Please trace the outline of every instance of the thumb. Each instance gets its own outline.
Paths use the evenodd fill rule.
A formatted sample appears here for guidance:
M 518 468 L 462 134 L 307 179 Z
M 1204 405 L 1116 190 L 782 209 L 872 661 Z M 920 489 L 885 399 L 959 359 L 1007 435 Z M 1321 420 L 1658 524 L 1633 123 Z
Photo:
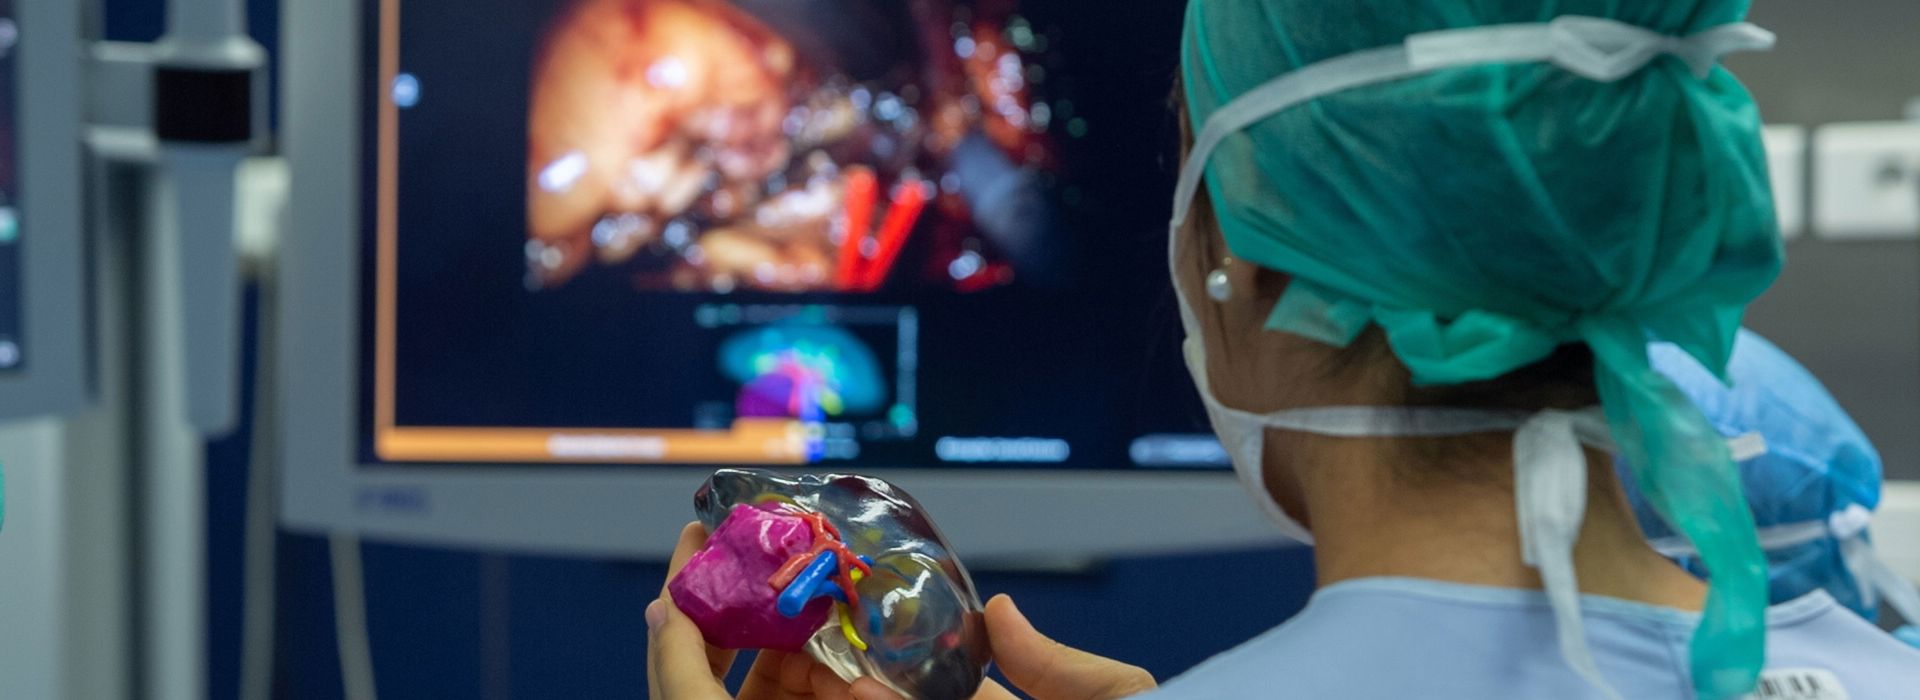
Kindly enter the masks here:
M 994 659 L 1008 680 L 1037 700 L 1113 700 L 1138 694 L 1158 687 L 1151 675 L 1141 668 L 1068 647 L 1039 633 L 1008 597 L 1000 594 L 986 606 L 986 621 Z

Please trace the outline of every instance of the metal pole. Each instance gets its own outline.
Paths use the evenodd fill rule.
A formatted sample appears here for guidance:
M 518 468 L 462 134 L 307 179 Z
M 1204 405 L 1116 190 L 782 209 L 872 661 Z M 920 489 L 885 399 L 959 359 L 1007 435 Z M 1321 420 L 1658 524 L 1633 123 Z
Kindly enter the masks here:
M 176 199 L 166 178 L 156 176 L 149 200 L 148 234 L 141 244 L 142 325 L 134 359 L 138 366 L 140 452 L 137 468 L 141 482 L 143 597 L 141 616 L 143 696 L 157 700 L 199 700 L 208 697 L 206 674 L 206 518 L 204 443 L 181 409 L 187 404 L 184 307 L 181 279 L 182 233 L 172 207 Z

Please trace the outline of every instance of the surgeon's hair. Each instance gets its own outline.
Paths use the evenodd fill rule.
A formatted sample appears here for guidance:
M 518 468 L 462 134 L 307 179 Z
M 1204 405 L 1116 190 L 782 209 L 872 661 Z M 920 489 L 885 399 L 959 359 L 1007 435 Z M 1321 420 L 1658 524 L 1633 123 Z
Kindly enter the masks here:
M 1368 382 L 1399 391 L 1396 403 L 1403 406 L 1532 411 L 1551 409 L 1575 410 L 1599 404 L 1595 375 L 1595 358 L 1591 348 L 1583 343 L 1563 344 L 1542 360 L 1488 380 L 1449 385 L 1415 386 L 1411 373 L 1395 355 L 1385 334 L 1378 326 L 1370 326 L 1346 347 L 1333 349 L 1320 360 L 1320 376 L 1334 382 Z M 1464 458 L 1506 453 L 1511 447 L 1510 436 L 1491 434 L 1448 439 L 1419 441 L 1415 460 L 1422 463 L 1404 471 L 1410 475 L 1432 476 L 1431 467 L 1461 463 Z M 1194 232 L 1216 232 L 1220 229 L 1207 186 L 1197 189 L 1186 226 Z M 1180 164 L 1193 146 L 1194 132 L 1180 80 L 1177 76 L 1169 105 L 1178 116 L 1181 139 Z M 1488 476 L 1449 469 L 1445 476 L 1474 479 Z M 1496 478 L 1510 479 L 1510 471 Z

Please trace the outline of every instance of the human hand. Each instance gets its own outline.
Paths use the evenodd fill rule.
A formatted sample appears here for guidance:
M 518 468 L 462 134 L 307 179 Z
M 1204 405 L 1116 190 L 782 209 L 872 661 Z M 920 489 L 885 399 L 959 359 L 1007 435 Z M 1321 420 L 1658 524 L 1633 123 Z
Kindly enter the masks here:
M 1118 700 L 1156 689 L 1157 683 L 1144 669 L 1068 647 L 1041 634 L 1017 608 L 1010 597 L 1003 594 L 989 601 L 986 610 L 988 632 L 995 663 L 1015 688 L 1036 700 Z M 989 678 L 972 700 L 1019 700 L 1020 696 Z M 899 696 L 881 687 L 857 696 L 858 700 L 904 700 Z
M 988 636 L 996 665 L 1015 687 L 1035 700 L 1115 700 L 1140 694 L 1155 689 L 1158 683 L 1144 669 L 1066 646 L 1040 633 L 1018 609 L 1010 597 L 1003 594 L 992 598 L 986 607 Z M 990 679 L 974 700 L 1010 700 L 1018 697 Z
M 1000 595 L 986 605 L 987 631 L 996 663 L 1014 687 L 1036 700 L 1117 700 L 1152 690 L 1158 685 L 1146 670 L 1065 646 L 1037 631 L 1008 596 Z M 695 624 L 673 605 L 664 587 L 660 598 L 645 611 L 649 627 L 648 672 L 651 699 L 658 700 L 722 700 L 730 698 L 722 682 L 734 662 L 734 652 L 707 646 Z M 904 700 L 900 696 L 873 679 L 863 678 L 850 685 L 806 655 L 761 651 L 743 686 L 737 700 Z M 697 522 L 684 528 L 669 567 L 669 582 L 692 555 L 706 545 L 707 533 Z M 1018 700 L 1019 696 L 989 678 L 973 700 Z
M 649 698 L 653 700 L 725 700 L 734 699 L 722 682 L 734 663 L 735 652 L 707 646 L 697 625 L 673 604 L 664 586 L 660 598 L 647 607 L 646 617 L 649 628 L 648 659 Z M 803 653 L 760 651 L 736 700 L 893 700 L 899 697 L 874 680 L 864 678 L 850 685 Z M 669 565 L 667 580 L 671 582 L 692 555 L 705 546 L 708 534 L 699 523 L 690 523 L 683 531 Z

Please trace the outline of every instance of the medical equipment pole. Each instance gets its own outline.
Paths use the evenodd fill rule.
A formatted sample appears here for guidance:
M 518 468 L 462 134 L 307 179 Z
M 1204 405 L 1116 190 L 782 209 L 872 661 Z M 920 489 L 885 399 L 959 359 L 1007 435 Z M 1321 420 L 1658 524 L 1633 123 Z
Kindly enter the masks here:
M 144 374 L 157 410 L 143 417 L 144 507 L 143 696 L 164 700 L 196 700 L 207 697 L 205 498 L 204 438 L 231 430 L 237 411 L 239 323 L 239 269 L 234 243 L 236 169 L 264 131 L 265 51 L 246 35 L 242 0 L 169 0 L 167 32 L 154 46 L 153 129 L 161 145 L 161 198 L 152 210 L 168 213 L 154 221 L 146 246 L 145 283 L 149 310 Z
M 172 182 L 181 230 L 180 259 L 186 333 L 187 415 L 196 429 L 209 436 L 230 431 L 236 417 L 239 319 L 238 259 L 234 247 L 234 196 L 236 169 L 265 131 L 265 50 L 246 35 L 241 0 L 170 0 L 168 31 L 155 45 L 154 129 L 161 143 L 165 176 Z

